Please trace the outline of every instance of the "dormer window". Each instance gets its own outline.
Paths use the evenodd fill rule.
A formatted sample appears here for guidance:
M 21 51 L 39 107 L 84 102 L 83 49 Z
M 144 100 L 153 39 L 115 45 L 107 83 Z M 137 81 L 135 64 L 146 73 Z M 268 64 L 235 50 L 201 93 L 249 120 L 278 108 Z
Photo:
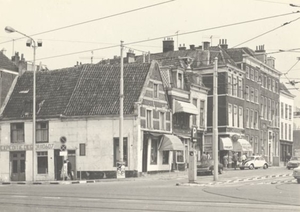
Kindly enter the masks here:
M 177 88 L 183 89 L 183 74 L 179 72 L 177 75 Z
M 159 90 L 158 88 L 159 88 L 158 84 L 154 84 L 153 87 L 153 98 L 158 98 L 159 96 L 159 92 L 158 94 Z

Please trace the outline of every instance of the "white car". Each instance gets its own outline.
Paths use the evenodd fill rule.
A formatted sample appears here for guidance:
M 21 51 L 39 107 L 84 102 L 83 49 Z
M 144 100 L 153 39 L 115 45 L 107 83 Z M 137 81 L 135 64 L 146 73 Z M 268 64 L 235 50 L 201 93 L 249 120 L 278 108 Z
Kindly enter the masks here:
M 296 168 L 293 170 L 293 176 L 296 180 L 297 178 L 297 183 L 300 184 L 300 167 Z
M 268 168 L 268 164 L 265 159 L 261 156 L 250 156 L 252 157 L 248 157 L 241 165 L 240 163 L 240 169 L 243 170 L 246 168 L 253 169 L 262 168 L 266 169 Z

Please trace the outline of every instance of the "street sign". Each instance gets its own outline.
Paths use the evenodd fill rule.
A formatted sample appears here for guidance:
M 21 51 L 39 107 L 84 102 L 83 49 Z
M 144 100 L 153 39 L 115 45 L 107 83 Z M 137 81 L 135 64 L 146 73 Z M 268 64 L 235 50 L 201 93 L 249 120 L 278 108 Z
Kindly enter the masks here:
M 66 151 L 67 148 L 66 145 L 62 144 L 64 145 L 61 145 L 61 151 Z
M 67 156 L 67 151 L 60 151 L 59 154 L 59 156 Z
M 65 136 L 62 136 L 60 139 L 61 143 L 66 143 L 67 140 Z

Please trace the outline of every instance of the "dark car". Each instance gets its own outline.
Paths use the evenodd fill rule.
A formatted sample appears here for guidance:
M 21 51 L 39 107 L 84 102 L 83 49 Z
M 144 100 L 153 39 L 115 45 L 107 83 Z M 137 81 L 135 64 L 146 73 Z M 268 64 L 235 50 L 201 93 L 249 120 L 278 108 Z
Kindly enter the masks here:
M 197 165 L 197 175 L 202 174 L 212 174 L 213 176 L 214 170 L 214 162 L 213 160 L 209 160 L 209 161 L 202 162 L 198 162 Z M 223 173 L 223 169 L 224 169 L 222 164 L 220 162 L 218 165 L 218 170 L 219 174 L 222 174 Z
M 286 167 L 288 168 L 286 169 L 297 168 L 299 166 L 300 162 L 300 157 L 292 157 L 288 162 Z

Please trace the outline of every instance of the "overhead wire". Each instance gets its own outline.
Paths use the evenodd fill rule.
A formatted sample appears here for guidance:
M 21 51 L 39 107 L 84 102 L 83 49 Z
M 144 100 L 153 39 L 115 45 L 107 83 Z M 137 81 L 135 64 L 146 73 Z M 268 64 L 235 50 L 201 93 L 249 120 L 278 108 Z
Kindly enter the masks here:
M 28 35 L 32 37 L 39 35 L 48 33 L 52 32 L 69 28 L 85 24 L 93 22 L 110 18 L 122 15 L 129 13 L 135 12 L 141 10 L 157 6 L 175 1 L 176 0 L 167 0 L 169 1 L 162 2 L 155 4 L 150 5 L 126 11 L 114 14 L 103 17 L 98 18 L 82 22 L 69 25 L 53 29 L 41 32 L 34 34 Z M 15 41 L 18 40 L 23 39 L 26 37 L 22 37 L 14 39 Z M 9 41 L 1 42 L 0 44 L 2 44 L 7 43 L 12 41 L 10 39 Z
M 230 24 L 227 24 L 219 26 L 211 27 L 198 30 L 191 31 L 183 33 L 177 33 L 175 34 L 162 36 L 154 38 L 147 39 L 136 41 L 125 43 L 123 44 L 126 45 L 130 45 L 135 44 L 152 41 L 162 39 L 168 37 L 172 37 L 185 35 L 192 34 L 200 32 L 206 31 L 223 28 L 239 25 L 254 22 L 261 21 L 263 20 L 275 18 L 283 16 L 291 15 L 299 13 L 300 11 L 296 11 L 296 12 L 282 14 L 278 15 L 270 16 L 262 18 L 255 19 L 239 22 L 234 23 Z M 53 56 L 46 57 L 42 58 L 38 58 L 38 60 L 42 60 L 55 58 L 60 57 L 73 55 L 77 54 L 84 53 L 92 51 L 96 51 L 106 49 L 118 47 L 120 45 L 114 45 L 110 46 L 99 48 L 92 49 L 75 52 L 69 53 Z

